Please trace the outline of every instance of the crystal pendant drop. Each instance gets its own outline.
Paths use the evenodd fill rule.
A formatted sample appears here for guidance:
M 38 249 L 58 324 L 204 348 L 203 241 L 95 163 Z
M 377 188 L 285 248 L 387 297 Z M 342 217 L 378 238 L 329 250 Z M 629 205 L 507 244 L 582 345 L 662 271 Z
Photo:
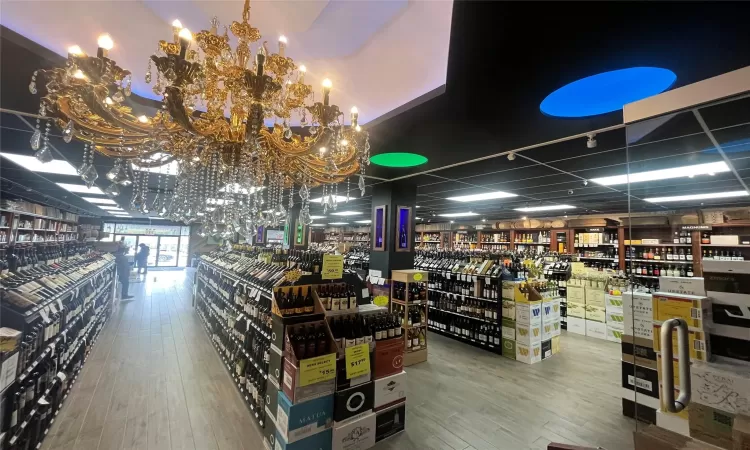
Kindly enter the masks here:
M 29 90 L 31 94 L 37 94 L 37 90 L 35 81 L 31 81 L 29 85 Z
M 98 173 L 93 165 L 89 165 L 87 169 L 81 176 L 83 180 L 89 188 L 90 187 L 91 187 L 98 177 Z
M 332 209 L 335 210 L 336 210 L 338 205 L 337 200 L 337 196 L 335 195 L 331 195 L 330 198 L 330 204 Z
M 323 205 L 323 214 L 326 214 L 327 212 L 328 207 L 327 203 Z
M 301 199 L 305 200 L 309 199 L 309 189 L 306 184 L 303 184 L 301 188 L 300 189 L 299 194 Z
M 123 81 L 123 91 L 125 95 L 126 96 L 130 96 L 132 92 L 131 83 L 131 75 L 127 75 Z
M 115 164 L 115 165 L 111 170 L 107 172 L 106 177 L 109 180 L 115 182 L 120 178 L 121 174 L 121 169 L 119 165 L 120 164 Z
M 66 143 L 70 143 L 73 137 L 75 129 L 74 127 L 74 123 L 71 119 L 63 130 L 63 139 Z
M 116 102 L 120 103 L 124 101 L 124 96 L 122 92 L 123 91 L 118 91 L 112 96 L 112 100 L 116 101 Z
M 318 131 L 318 127 L 316 126 L 311 126 L 309 129 L 309 133 L 312 135 L 316 135 Z
M 364 196 L 365 192 L 365 181 L 363 176 L 361 174 L 359 177 L 358 186 L 361 192 L 361 196 Z
M 81 176 L 88 170 L 89 166 L 89 165 L 85 160 L 77 169 L 76 171 L 79 176 Z
M 53 160 L 53 156 L 48 146 L 45 145 L 42 149 L 38 150 L 35 154 L 36 159 L 43 163 L 47 163 L 52 161 Z
M 284 132 L 284 138 L 287 139 L 291 139 L 292 137 L 292 130 L 289 128 L 287 128 Z
M 120 193 L 119 187 L 116 183 L 112 183 L 104 190 L 105 194 L 115 197 L 119 195 Z
M 145 75 L 145 82 L 149 84 L 151 83 L 152 77 L 151 72 L 152 71 L 148 70 Z
M 42 134 L 40 130 L 40 129 L 37 128 L 33 134 L 31 138 L 30 143 L 32 150 L 38 150 L 40 147 Z
M 309 225 L 311 224 L 313 220 L 309 212 L 309 206 L 306 206 L 300 210 L 299 220 L 305 225 Z

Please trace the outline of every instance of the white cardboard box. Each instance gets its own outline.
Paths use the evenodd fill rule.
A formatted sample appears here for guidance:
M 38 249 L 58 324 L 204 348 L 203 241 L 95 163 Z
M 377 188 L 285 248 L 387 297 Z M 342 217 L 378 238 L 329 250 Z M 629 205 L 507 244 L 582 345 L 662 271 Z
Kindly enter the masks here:
M 529 324 L 516 323 L 516 342 L 522 344 L 529 345 L 533 343 L 540 343 L 542 340 L 542 324 L 528 325 Z
M 609 341 L 614 342 L 621 343 L 624 332 L 623 330 L 612 327 L 607 324 L 607 334 L 606 339 Z
M 374 403 L 373 408 L 376 410 L 406 399 L 406 388 L 407 376 L 405 371 L 402 371 L 401 373 L 375 380 L 374 385 L 375 394 L 374 395 Z
M 623 322 L 624 328 L 624 334 L 653 341 L 653 319 L 633 318 L 633 319 L 626 317 Z
M 548 322 L 543 322 L 542 327 L 542 341 L 548 340 L 555 336 L 560 334 L 560 319 L 558 318 L 557 320 Z
M 612 310 L 619 309 L 621 312 L 623 309 L 623 300 L 622 295 L 617 295 L 605 294 L 605 308 L 608 310 Z
M 541 349 L 541 342 L 530 345 L 526 345 L 516 342 L 516 360 L 528 364 L 532 364 L 538 362 L 542 360 Z
M 653 320 L 653 307 L 652 296 L 650 293 L 642 292 L 624 292 L 622 296 L 623 302 L 623 309 L 626 317 L 633 317 L 637 319 Z
M 560 318 L 560 299 L 555 299 L 547 301 L 543 301 L 542 306 L 542 322 L 550 322 Z
M 585 320 L 586 336 L 591 337 L 602 339 L 606 339 L 607 335 L 606 324 L 599 322 L 589 320 Z
M 656 425 L 661 428 L 686 436 L 690 436 L 689 431 L 689 421 L 675 414 L 670 414 L 657 409 L 656 414 Z
M 732 414 L 750 414 L 750 366 L 745 364 L 734 364 L 723 362 L 702 363 L 694 362 L 691 366 L 692 401 Z
M 675 277 L 661 276 L 659 279 L 659 291 L 672 293 L 702 296 L 706 295 L 704 284 L 704 278 L 700 277 L 687 278 L 685 277 Z
M 624 330 L 624 315 L 622 311 L 614 311 L 608 310 L 606 313 L 606 322 L 607 326 L 621 330 Z
M 516 322 L 527 325 L 532 324 L 541 325 L 542 306 L 542 302 L 534 302 L 532 303 L 517 303 L 515 308 L 516 312 Z
M 332 450 L 364 450 L 374 446 L 376 437 L 376 417 L 375 413 L 371 413 L 357 419 L 351 420 L 334 427 L 333 432 L 333 437 Z
M 573 333 L 582 335 L 586 335 L 586 323 L 585 319 L 578 318 L 569 316 L 567 319 L 567 331 Z

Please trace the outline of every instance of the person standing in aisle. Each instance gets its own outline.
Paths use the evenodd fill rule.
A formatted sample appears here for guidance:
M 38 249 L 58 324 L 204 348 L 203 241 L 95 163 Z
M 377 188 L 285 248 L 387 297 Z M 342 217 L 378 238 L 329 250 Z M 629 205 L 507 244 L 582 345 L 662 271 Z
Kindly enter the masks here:
M 115 253 L 115 261 L 119 279 L 121 286 L 121 300 L 130 299 L 134 297 L 128 294 L 129 283 L 130 265 L 124 248 L 118 248 Z
M 135 261 L 137 269 L 137 274 L 141 274 L 141 269 L 143 269 L 143 274 L 147 273 L 148 256 L 149 256 L 150 249 L 144 242 L 139 245 L 140 250 L 137 253 L 135 257 Z

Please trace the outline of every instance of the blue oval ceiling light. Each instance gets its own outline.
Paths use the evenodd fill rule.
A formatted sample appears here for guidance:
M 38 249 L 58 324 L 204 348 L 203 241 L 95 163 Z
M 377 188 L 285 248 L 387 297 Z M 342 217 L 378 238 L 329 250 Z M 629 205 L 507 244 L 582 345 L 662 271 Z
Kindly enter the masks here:
M 667 69 L 652 67 L 633 67 L 593 75 L 570 83 L 549 94 L 540 104 L 540 108 L 543 113 L 552 116 L 574 118 L 592 116 L 611 112 L 622 109 L 623 105 L 661 93 L 670 88 L 677 78 L 674 72 Z

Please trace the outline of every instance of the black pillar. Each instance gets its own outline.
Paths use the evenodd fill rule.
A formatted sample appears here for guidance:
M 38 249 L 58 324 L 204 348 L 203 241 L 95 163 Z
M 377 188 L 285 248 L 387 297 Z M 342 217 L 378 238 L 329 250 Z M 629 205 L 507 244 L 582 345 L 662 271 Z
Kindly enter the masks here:
M 391 278 L 391 270 L 414 269 L 414 241 L 417 188 L 412 182 L 400 181 L 387 183 L 377 184 L 372 187 L 371 246 L 370 269 L 381 271 L 383 277 Z M 411 208 L 411 217 L 408 229 L 409 251 L 396 251 L 399 238 L 399 232 L 396 228 L 397 222 L 397 212 L 399 207 L 406 207 Z M 385 205 L 386 216 L 385 227 L 385 247 L 383 251 L 375 250 L 376 230 L 376 209 Z

